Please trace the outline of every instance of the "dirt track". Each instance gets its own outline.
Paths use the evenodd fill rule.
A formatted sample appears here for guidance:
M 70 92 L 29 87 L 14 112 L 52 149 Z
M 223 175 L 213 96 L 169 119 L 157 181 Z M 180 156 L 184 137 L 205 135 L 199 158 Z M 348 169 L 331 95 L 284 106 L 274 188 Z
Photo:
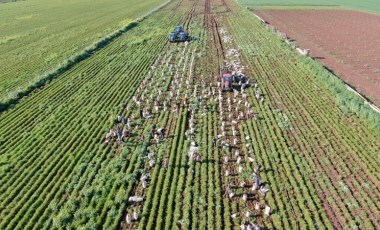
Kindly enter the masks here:
M 349 84 L 365 95 L 376 104 L 380 106 L 380 15 L 366 13 L 348 10 L 262 10 L 253 12 L 286 34 L 300 46 L 311 50 L 311 56 L 327 67 Z

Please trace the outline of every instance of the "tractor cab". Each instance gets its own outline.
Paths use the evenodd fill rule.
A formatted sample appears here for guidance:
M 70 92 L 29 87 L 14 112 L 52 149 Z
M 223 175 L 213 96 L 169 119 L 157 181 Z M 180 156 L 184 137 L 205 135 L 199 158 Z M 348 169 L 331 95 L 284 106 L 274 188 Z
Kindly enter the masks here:
M 169 40 L 172 42 L 174 42 L 176 38 L 176 33 L 174 32 L 170 32 L 169 35 Z
M 222 85 L 222 89 L 225 90 L 229 91 L 232 90 L 233 76 L 231 73 L 224 71 L 222 71 L 222 77 L 221 75 Z
M 184 42 L 189 40 L 189 38 L 188 34 L 184 31 L 182 26 L 181 25 L 177 25 L 174 32 L 170 32 L 169 35 L 169 41 L 172 42 Z
M 183 32 L 183 30 L 182 26 L 178 25 L 175 27 L 175 32 L 178 33 Z
M 240 73 L 236 73 L 238 74 L 233 75 L 233 81 L 237 83 L 241 82 L 242 83 L 246 83 L 248 79 L 247 78 L 246 76 Z

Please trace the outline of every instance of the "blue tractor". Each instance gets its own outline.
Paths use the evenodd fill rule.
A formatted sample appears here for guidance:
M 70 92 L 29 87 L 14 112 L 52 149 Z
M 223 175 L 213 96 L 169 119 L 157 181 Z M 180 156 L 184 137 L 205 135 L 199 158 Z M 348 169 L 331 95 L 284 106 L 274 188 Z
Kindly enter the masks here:
M 184 42 L 189 40 L 189 37 L 187 33 L 183 30 L 182 26 L 178 25 L 177 25 L 174 32 L 170 32 L 169 35 L 169 41 L 172 42 Z

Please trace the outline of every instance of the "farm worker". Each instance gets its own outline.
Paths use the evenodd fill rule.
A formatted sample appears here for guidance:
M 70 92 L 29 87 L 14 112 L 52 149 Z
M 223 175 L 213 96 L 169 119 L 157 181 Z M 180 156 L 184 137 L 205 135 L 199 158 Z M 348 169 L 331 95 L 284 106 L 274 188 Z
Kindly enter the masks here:
M 254 169 L 254 173 L 259 174 L 260 173 L 262 169 L 262 165 L 258 164 L 256 168 Z
M 195 142 L 191 142 L 191 145 L 189 151 L 189 157 L 190 155 L 193 159 L 194 158 L 194 154 L 196 154 L 198 150 L 198 146 L 197 148 Z
M 234 94 L 234 98 L 236 98 L 239 92 L 238 90 L 234 89 L 233 88 Z
M 229 153 L 233 152 L 232 151 L 232 146 L 231 145 L 227 143 L 227 145 L 226 143 L 228 152 Z
M 262 195 L 266 195 L 264 194 L 270 190 L 264 186 L 261 186 L 260 189 L 261 190 L 259 190 Z
M 238 119 L 241 120 L 244 118 L 244 113 L 242 112 L 240 112 Z
M 108 139 L 112 137 L 112 130 L 110 130 L 106 135 L 105 139 Z
M 117 130 L 117 137 L 118 141 L 121 141 L 123 139 L 123 135 L 121 134 L 123 134 L 121 129 L 118 127 Z
M 200 162 L 202 162 L 201 156 L 197 153 L 195 153 L 195 161 Z
M 250 80 L 246 81 L 248 82 L 242 84 L 241 89 L 242 90 L 243 90 L 249 86 Z
M 257 92 L 255 96 L 257 100 L 259 100 L 261 96 L 261 93 L 259 92 Z
M 258 118 L 258 113 L 256 113 L 252 112 L 254 120 L 257 120 Z
M 143 118 L 145 119 L 149 119 L 150 116 L 149 115 L 148 111 L 143 111 Z
M 147 188 L 147 183 L 144 179 L 142 182 L 142 186 L 143 188 Z
M 121 116 L 121 122 L 124 126 L 126 124 L 126 120 L 124 116 Z
M 187 106 L 189 102 L 189 98 L 186 96 L 188 95 L 186 95 L 183 101 L 184 106 L 186 107 Z
M 266 206 L 264 212 L 265 215 L 269 216 L 270 215 L 270 211 L 272 209 L 268 206 Z
M 252 117 L 253 111 L 251 110 L 247 110 L 246 115 L 246 119 L 250 119 Z
M 219 148 L 223 148 L 224 149 L 226 144 L 227 143 L 223 140 L 219 140 Z M 219 138 L 219 136 L 222 137 L 222 135 L 218 135 Z
M 238 216 L 238 213 L 233 213 L 235 214 L 231 214 L 231 218 L 234 219 Z
M 191 123 L 193 125 L 189 127 L 189 133 L 188 133 L 191 139 L 192 139 L 195 133 L 194 125 L 195 124 Z
M 204 105 L 203 108 L 203 115 L 204 115 L 208 112 L 208 108 L 207 105 Z
M 256 191 L 259 187 L 256 183 L 253 183 L 252 187 L 252 191 Z
M 212 139 L 212 147 L 215 147 L 216 146 L 217 138 L 214 136 Z
M 117 137 L 117 128 L 113 128 L 115 129 L 112 129 L 112 135 L 113 137 Z
M 230 161 L 229 160 L 228 156 L 226 156 L 224 157 L 224 161 L 226 164 Z
M 108 145 L 109 141 L 110 140 L 106 139 L 105 140 L 103 143 L 103 145 Z
M 140 108 L 139 114 L 140 112 L 140 117 L 141 119 L 145 117 L 143 116 L 144 114 L 142 108 L 141 110 Z
M 158 132 L 160 136 L 160 138 L 164 138 L 165 134 L 165 129 L 164 128 L 160 128 Z
M 236 137 L 233 139 L 234 145 L 237 145 L 238 139 Z
M 179 114 L 180 106 L 180 105 L 177 101 L 176 106 L 176 114 L 178 115 Z
M 252 230 L 260 230 L 260 229 L 259 225 L 255 224 L 251 224 L 250 226 Z
M 130 214 L 127 214 L 126 216 L 126 220 L 127 224 L 130 224 L 132 220 L 131 221 L 131 217 Z
M 154 135 L 154 139 L 155 139 L 157 144 L 161 143 L 160 142 L 160 139 L 158 134 L 157 133 Z
M 190 140 L 191 138 L 192 140 L 195 134 L 194 128 L 191 128 L 189 131 Z
M 148 176 L 144 173 L 142 173 L 142 175 L 140 179 L 142 181 L 144 181 L 148 179 Z
M 164 163 L 163 161 L 164 165 L 164 167 L 167 171 L 169 160 L 167 156 L 164 158 Z
M 156 160 L 152 159 L 149 161 L 149 169 L 152 169 L 154 167 L 155 161 Z
M 262 182 L 259 176 L 255 173 L 253 175 L 253 179 L 254 183 L 258 186 L 261 186 Z
M 155 112 L 158 113 L 159 111 L 159 106 L 157 105 L 155 105 Z
M 239 155 L 237 158 L 237 162 L 236 160 L 237 164 L 240 164 L 242 159 L 241 158 Z
M 130 133 L 128 129 L 126 128 L 124 128 L 123 131 L 123 137 L 130 137 Z
M 136 222 L 139 218 L 139 214 L 135 211 L 134 210 L 133 217 Z
M 203 88 L 206 86 L 206 81 L 205 83 L 204 79 L 202 79 L 201 84 Z
M 260 203 L 256 202 L 255 205 L 255 209 L 258 210 L 260 209 Z

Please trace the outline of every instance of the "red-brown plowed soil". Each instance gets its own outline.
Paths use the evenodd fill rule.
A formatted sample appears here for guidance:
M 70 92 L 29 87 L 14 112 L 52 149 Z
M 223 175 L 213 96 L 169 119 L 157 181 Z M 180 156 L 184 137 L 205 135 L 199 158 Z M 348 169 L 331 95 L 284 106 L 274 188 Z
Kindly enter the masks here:
M 258 10 L 253 12 L 258 15 L 292 39 L 302 48 L 307 48 L 311 50 L 311 56 L 315 58 L 352 86 L 372 100 L 375 104 L 380 105 L 380 15 L 348 10 Z

